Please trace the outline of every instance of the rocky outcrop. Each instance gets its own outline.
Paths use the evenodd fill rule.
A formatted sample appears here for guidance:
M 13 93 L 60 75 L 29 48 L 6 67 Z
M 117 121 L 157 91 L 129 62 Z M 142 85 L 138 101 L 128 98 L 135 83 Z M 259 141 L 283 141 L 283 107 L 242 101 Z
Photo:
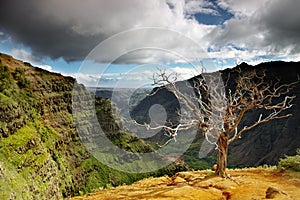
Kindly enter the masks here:
M 284 199 L 288 199 L 288 197 L 286 193 L 276 188 L 272 187 L 268 187 L 268 189 L 266 191 L 266 199 L 274 199 L 275 197 L 277 198 Z

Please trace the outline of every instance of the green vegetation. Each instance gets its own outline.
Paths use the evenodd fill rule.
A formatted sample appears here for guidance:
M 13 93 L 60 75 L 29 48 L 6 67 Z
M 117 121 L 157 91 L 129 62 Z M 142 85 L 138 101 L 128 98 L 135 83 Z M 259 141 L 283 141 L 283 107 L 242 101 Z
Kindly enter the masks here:
M 190 146 L 187 150 L 183 155 L 182 159 L 192 168 L 198 170 L 211 169 L 211 168 L 215 163 L 216 165 L 217 158 L 215 154 L 203 155 L 206 156 L 200 159 L 199 156 L 199 150 L 201 149 L 203 138 L 202 140 L 196 139 Z
M 28 87 L 30 83 L 29 80 L 27 80 L 25 76 L 24 70 L 25 69 L 21 68 L 18 67 L 13 74 L 14 79 L 16 80 L 18 85 L 20 88 L 24 88 Z
M 3 166 L 4 176 L 4 181 L 0 183 L 0 187 L 6 187 L 10 197 L 13 193 L 18 198 L 26 196 L 25 199 L 33 196 L 40 199 L 46 199 L 49 194 L 47 190 L 52 184 L 55 179 L 55 174 L 57 170 L 53 167 L 54 163 L 48 150 L 40 138 L 41 130 L 48 130 L 38 122 L 30 122 L 15 133 L 5 138 L 0 141 L 0 148 L 1 162 L 5 165 Z M 47 134 L 45 131 L 43 134 Z M 47 170 L 44 173 L 43 170 Z M 50 181 L 44 181 L 48 179 Z
M 184 164 L 172 164 L 162 169 L 147 173 L 127 173 L 118 171 L 103 164 L 96 159 L 87 151 L 75 129 L 76 124 L 72 114 L 72 96 L 73 87 L 77 87 L 80 95 L 87 92 L 82 85 L 74 84 L 74 79 L 66 77 L 27 65 L 8 56 L 0 55 L 0 165 L 0 199 L 47 199 L 52 198 L 61 199 L 65 197 L 85 194 L 101 188 L 108 188 L 119 185 L 129 184 L 146 177 L 167 175 L 171 176 L 176 172 L 188 169 Z M 140 139 L 129 134 L 120 127 L 125 123 L 109 100 L 96 99 L 95 109 L 98 120 L 106 135 L 115 145 L 129 152 L 153 152 L 153 147 Z M 199 160 L 199 150 L 202 144 L 198 137 L 192 144 L 182 157 L 193 169 L 209 169 L 216 161 L 216 156 L 208 156 Z M 280 161 L 279 165 L 280 169 L 288 169 L 299 170 L 299 159 L 300 155 L 298 150 L 298 155 L 285 158 Z M 80 116 L 80 121 L 83 125 L 83 131 L 88 133 L 94 127 L 86 117 L 91 113 L 83 111 Z M 81 106 L 87 106 L 91 103 L 83 101 Z M 133 98 L 132 105 L 136 103 Z M 108 155 L 107 160 L 111 159 Z
M 100 124 L 102 129 L 105 133 L 108 138 L 117 146 L 128 151 L 141 153 L 150 152 L 153 150 L 150 145 L 147 144 L 138 138 L 139 137 L 132 136 L 120 129 L 118 125 L 122 125 L 124 122 L 121 118 L 116 108 L 112 107 L 110 100 L 106 99 L 106 100 L 97 99 L 95 107 L 98 120 L 99 124 Z M 118 121 L 118 124 L 117 123 L 116 121 Z
M 13 86 L 13 79 L 11 74 L 7 66 L 0 65 L 0 92 L 5 92 L 5 90 L 11 89 Z
M 287 170 L 300 171 L 300 148 L 298 148 L 296 152 L 296 155 L 294 156 L 287 156 L 286 158 L 282 159 L 281 158 L 278 164 L 279 171 L 280 170 L 282 171 Z
M 72 111 L 72 93 L 73 87 L 78 87 L 80 92 L 86 92 L 83 86 L 74 83 L 74 79 L 65 77 L 36 68 L 32 67 L 3 54 L 0 55 L 0 126 L 0 199 L 48 199 L 52 198 L 59 199 L 70 196 L 78 195 L 90 192 L 100 188 L 105 188 L 125 184 L 129 184 L 149 176 L 160 176 L 164 174 L 173 174 L 178 171 L 186 169 L 182 165 L 174 164 L 155 172 L 140 174 L 132 174 L 118 171 L 110 168 L 100 162 L 91 155 L 81 141 L 76 131 Z M 138 152 L 151 152 L 151 147 L 137 138 L 130 135 L 123 131 L 119 130 L 113 119 L 122 120 L 117 116 L 112 116 L 110 100 L 99 100 L 96 105 L 96 109 L 99 120 L 107 129 L 107 135 L 113 143 L 129 151 Z M 84 118 L 88 113 L 83 112 L 81 120 L 85 125 L 87 131 L 94 127 Z

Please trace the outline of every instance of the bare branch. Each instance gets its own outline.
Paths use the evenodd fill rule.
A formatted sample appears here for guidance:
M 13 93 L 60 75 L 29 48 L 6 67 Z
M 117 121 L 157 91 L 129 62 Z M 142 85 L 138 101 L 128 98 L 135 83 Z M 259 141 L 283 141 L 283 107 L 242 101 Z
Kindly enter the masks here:
M 292 102 L 295 96 L 288 96 L 292 88 L 299 84 L 300 78 L 298 74 L 296 82 L 281 84 L 279 79 L 273 82 L 266 79 L 266 70 L 257 71 L 256 69 L 244 71 L 240 68 L 237 68 L 228 74 L 224 84 L 222 77 L 214 74 L 202 74 L 186 82 L 177 82 L 178 73 L 168 73 L 164 70 L 159 69 L 153 76 L 154 85 L 159 86 L 151 95 L 156 94 L 159 90 L 164 89 L 174 94 L 174 95 L 180 103 L 180 110 L 176 113 L 180 119 L 177 124 L 169 122 L 164 125 L 156 125 L 153 127 L 147 124 L 141 125 L 150 130 L 165 130 L 170 139 L 161 146 L 169 144 L 172 140 L 176 141 L 176 137 L 179 131 L 186 130 L 196 127 L 202 132 L 208 142 L 218 147 L 217 140 L 221 135 L 228 138 L 228 144 L 240 138 L 243 133 L 252 129 L 260 124 L 268 122 L 275 119 L 287 118 L 291 115 L 282 112 L 292 107 Z M 240 124 L 243 120 L 246 113 L 252 109 L 263 110 L 268 113 L 265 117 L 262 113 L 252 125 L 246 126 L 238 131 Z

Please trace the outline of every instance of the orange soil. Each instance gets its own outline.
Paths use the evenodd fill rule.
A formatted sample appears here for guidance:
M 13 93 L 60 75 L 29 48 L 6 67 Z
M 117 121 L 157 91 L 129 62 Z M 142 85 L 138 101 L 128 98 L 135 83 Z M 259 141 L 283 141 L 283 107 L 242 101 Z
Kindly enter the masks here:
M 115 188 L 100 190 L 94 193 L 79 197 L 72 198 L 72 200 L 94 200 L 98 199 L 102 200 L 119 199 L 127 199 L 131 200 L 136 199 L 159 199 L 170 200 L 174 199 L 179 200 L 181 199 L 214 200 L 228 199 L 233 200 L 252 200 L 265 199 L 267 188 L 271 186 L 280 190 L 284 193 L 278 195 L 273 199 L 300 199 L 300 172 L 289 172 L 281 173 L 273 169 L 264 169 L 255 168 L 251 169 L 247 169 L 227 170 L 231 178 L 226 179 L 213 175 L 211 171 L 205 171 L 183 172 L 178 173 L 172 177 L 149 178 L 135 183 L 131 185 L 120 186 Z

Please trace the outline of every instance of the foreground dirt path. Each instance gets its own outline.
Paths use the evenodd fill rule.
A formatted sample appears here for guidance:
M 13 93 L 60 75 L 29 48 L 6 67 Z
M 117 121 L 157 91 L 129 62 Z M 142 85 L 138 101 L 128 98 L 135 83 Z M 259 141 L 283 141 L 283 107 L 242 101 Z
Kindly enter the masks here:
M 223 199 L 238 200 L 251 200 L 266 199 L 266 192 L 268 187 L 273 187 L 281 191 L 274 199 L 289 199 L 300 200 L 300 172 L 289 172 L 281 173 L 273 169 L 256 169 L 250 169 L 228 170 L 231 178 L 229 179 L 224 179 L 220 177 L 214 176 L 212 172 L 208 171 L 180 172 L 172 177 L 149 178 L 127 186 L 120 186 L 115 188 L 100 190 L 94 193 L 79 197 L 76 197 L 71 200 L 94 200 L 98 199 L 102 200 L 119 199 L 127 199 L 131 200 L 136 199 L 159 199 L 170 200 L 174 199 L 178 200 L 182 199 L 199 200 L 219 200 Z

